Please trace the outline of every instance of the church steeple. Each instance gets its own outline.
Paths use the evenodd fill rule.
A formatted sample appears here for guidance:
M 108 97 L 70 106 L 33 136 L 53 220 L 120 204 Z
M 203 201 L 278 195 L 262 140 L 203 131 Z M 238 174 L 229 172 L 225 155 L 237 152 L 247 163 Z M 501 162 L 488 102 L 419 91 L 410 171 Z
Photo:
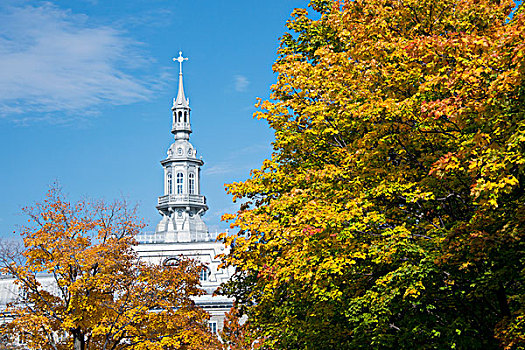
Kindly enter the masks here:
M 200 193 L 200 168 L 203 164 L 202 159 L 197 158 L 197 152 L 193 146 L 188 140 L 191 132 L 189 99 L 185 98 L 183 86 L 182 64 L 187 58 L 182 57 L 182 52 L 179 52 L 179 57 L 172 60 L 179 62 L 179 83 L 177 97 L 173 100 L 172 115 L 173 119 L 171 132 L 175 135 L 175 140 L 169 148 L 167 154 L 167 158 L 161 161 L 164 171 L 164 194 L 158 198 L 157 208 L 162 217 L 156 229 L 155 236 L 159 238 L 164 242 L 197 242 L 210 240 L 208 229 L 201 217 L 208 209 L 205 196 Z
M 179 62 L 179 80 L 177 97 L 173 101 L 172 111 L 173 113 L 172 132 L 175 136 L 175 139 L 183 139 L 188 140 L 191 132 L 190 113 L 191 109 L 189 106 L 189 99 L 186 98 L 184 93 L 183 82 L 182 63 L 189 59 L 183 57 L 181 52 L 179 52 L 179 57 L 173 59 L 173 61 Z

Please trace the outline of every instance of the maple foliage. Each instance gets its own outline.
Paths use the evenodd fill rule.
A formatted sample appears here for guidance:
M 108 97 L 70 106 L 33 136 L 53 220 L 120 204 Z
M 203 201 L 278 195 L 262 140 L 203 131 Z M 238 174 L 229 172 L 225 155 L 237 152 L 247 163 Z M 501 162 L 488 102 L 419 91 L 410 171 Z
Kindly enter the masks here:
M 307 9 L 296 9 L 287 25 L 291 32 L 283 36 L 274 69 L 279 79 L 272 87 L 271 100 L 259 102 L 256 117 L 267 121 L 275 131 L 274 154 L 245 181 L 226 185 L 235 200 L 244 200 L 238 213 L 224 216 L 239 232 L 221 238 L 233 248 L 224 261 L 236 267 L 236 274 L 223 292 L 236 297 L 251 326 L 269 349 L 420 348 L 521 348 L 525 347 L 524 277 L 525 193 L 525 10 L 510 1 L 472 0 L 313 0 L 309 6 L 317 13 L 310 17 Z
M 223 326 L 223 328 L 220 333 L 222 343 L 225 350 L 237 350 L 260 349 L 263 343 L 258 337 L 257 332 L 254 331 L 242 316 L 242 314 L 235 304 L 225 315 Z
M 20 297 L 7 308 L 15 317 L 7 326 L 10 334 L 30 348 L 40 349 L 217 349 L 221 345 L 209 331 L 207 322 L 209 315 L 195 305 L 191 298 L 204 293 L 199 287 L 198 273 L 201 267 L 194 261 L 181 259 L 177 266 L 164 266 L 149 264 L 140 260 L 133 248 L 136 243 L 134 237 L 142 227 L 135 215 L 123 202 L 106 203 L 84 201 L 73 203 L 67 202 L 55 186 L 48 193 L 44 201 L 24 210 L 29 216 L 28 224 L 21 232 L 24 243 L 23 255 L 3 254 L 4 272 L 13 275 Z

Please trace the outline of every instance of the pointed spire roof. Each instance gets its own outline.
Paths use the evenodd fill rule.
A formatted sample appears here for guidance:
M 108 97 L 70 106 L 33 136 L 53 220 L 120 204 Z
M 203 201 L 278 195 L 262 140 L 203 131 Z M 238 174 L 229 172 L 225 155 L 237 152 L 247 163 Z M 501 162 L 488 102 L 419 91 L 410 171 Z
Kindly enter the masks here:
M 188 108 L 189 106 L 189 99 L 186 99 L 185 96 L 183 86 L 183 82 L 182 63 L 187 60 L 189 59 L 187 58 L 183 58 L 181 50 L 179 53 L 179 57 L 175 58 L 173 58 L 173 61 L 175 61 L 179 62 L 179 81 L 177 98 L 174 101 L 173 108 L 180 107 L 184 107 Z

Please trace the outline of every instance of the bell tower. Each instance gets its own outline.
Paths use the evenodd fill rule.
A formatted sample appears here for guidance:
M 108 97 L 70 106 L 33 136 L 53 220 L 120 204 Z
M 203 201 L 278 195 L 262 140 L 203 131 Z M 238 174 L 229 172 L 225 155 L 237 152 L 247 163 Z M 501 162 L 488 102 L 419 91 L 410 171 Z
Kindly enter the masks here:
M 158 198 L 157 208 L 162 217 L 156 228 L 155 236 L 164 238 L 164 243 L 209 241 L 210 237 L 207 226 L 202 220 L 202 216 L 207 210 L 206 199 L 200 192 L 200 168 L 203 164 L 202 160 L 196 157 L 197 152 L 189 140 L 191 129 L 189 100 L 184 95 L 182 65 L 189 58 L 184 58 L 179 51 L 179 57 L 172 59 L 179 63 L 179 80 L 177 97 L 173 100 L 172 113 L 172 132 L 175 140 L 167 151 L 167 158 L 161 161 L 164 171 L 164 194 Z

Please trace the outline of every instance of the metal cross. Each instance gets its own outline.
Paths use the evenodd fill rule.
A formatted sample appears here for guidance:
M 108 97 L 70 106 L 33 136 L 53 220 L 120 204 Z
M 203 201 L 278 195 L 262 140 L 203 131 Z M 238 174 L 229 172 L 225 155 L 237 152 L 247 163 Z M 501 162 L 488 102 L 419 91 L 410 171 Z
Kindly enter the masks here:
M 182 55 L 182 51 L 179 51 L 179 57 L 175 58 L 173 58 L 173 61 L 177 61 L 179 62 L 180 74 L 182 74 L 182 65 L 183 61 L 188 60 L 188 58 L 184 58 Z

